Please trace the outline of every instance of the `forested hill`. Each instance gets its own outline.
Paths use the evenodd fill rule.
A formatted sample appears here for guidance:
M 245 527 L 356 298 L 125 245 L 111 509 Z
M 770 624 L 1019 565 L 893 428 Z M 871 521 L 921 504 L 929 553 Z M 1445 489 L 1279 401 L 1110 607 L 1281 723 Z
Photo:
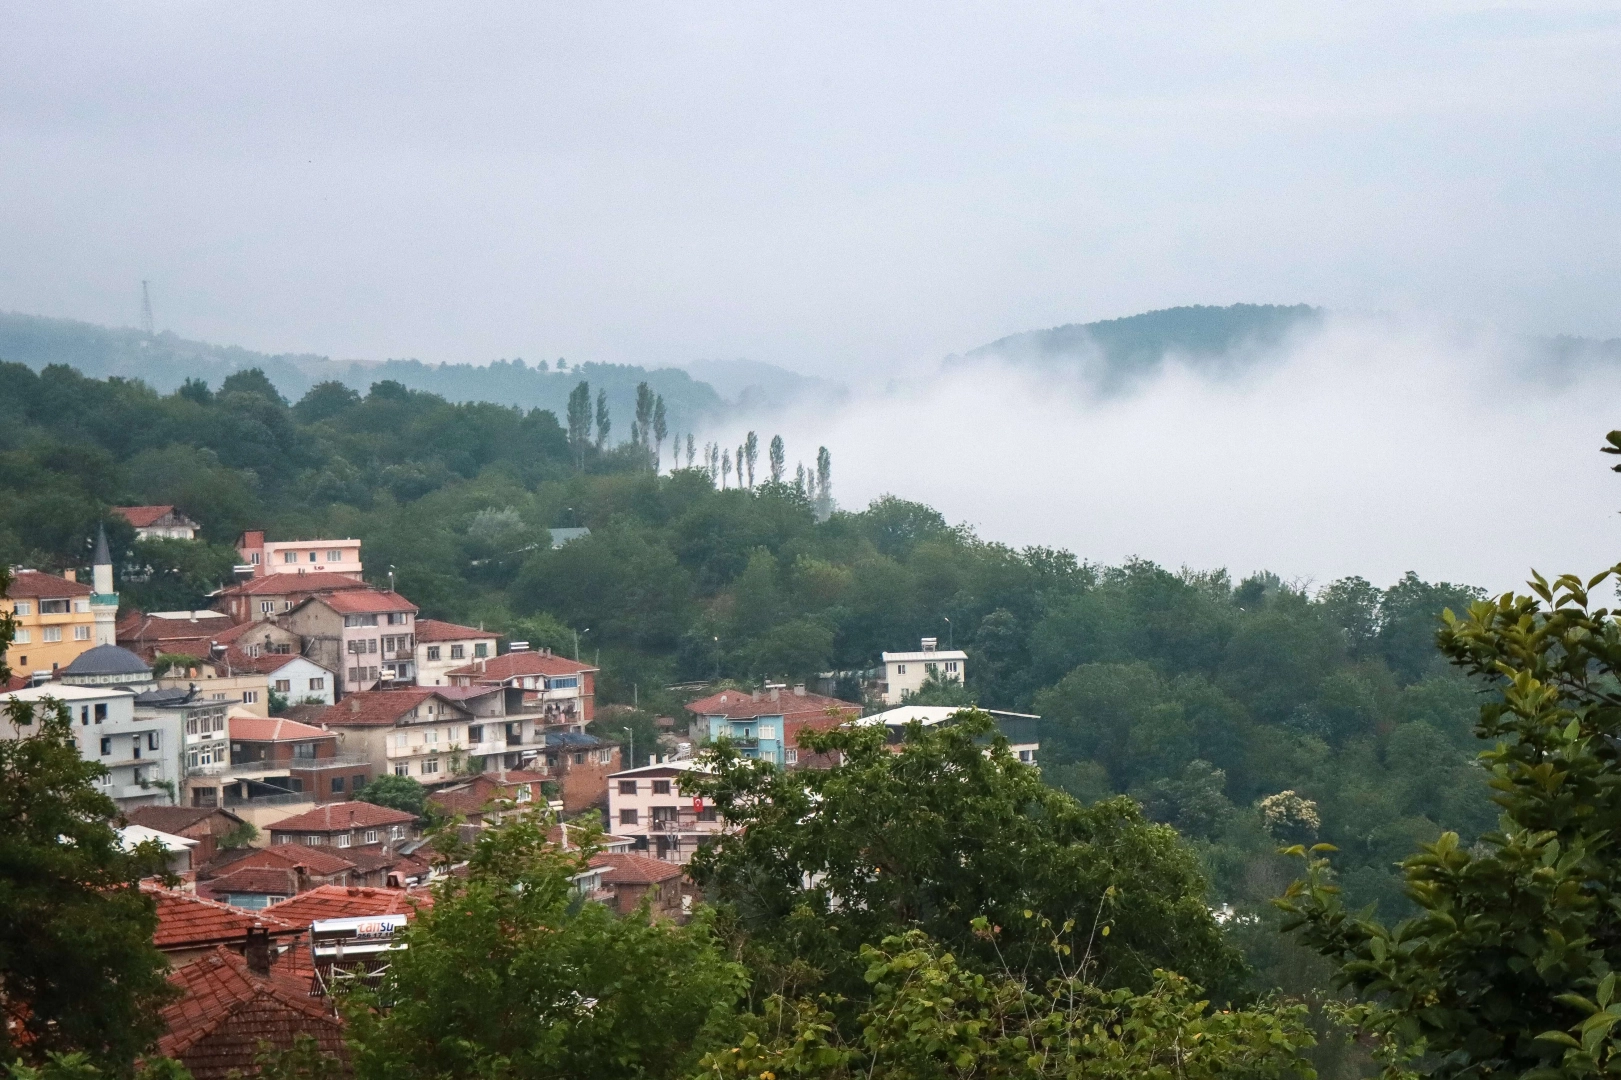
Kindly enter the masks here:
M 374 382 L 392 381 L 410 389 L 428 391 L 453 402 L 497 402 L 526 409 L 541 408 L 563 417 L 569 394 L 581 380 L 590 381 L 593 391 L 605 390 L 614 415 L 631 417 L 638 383 L 647 382 L 654 393 L 664 396 L 671 429 L 689 432 L 717 413 L 725 404 L 713 388 L 679 369 L 584 363 L 559 370 L 557 361 L 498 360 L 489 364 L 429 364 L 414 360 L 390 360 L 379 363 L 334 360 L 313 354 L 264 354 L 237 347 L 191 341 L 166 332 L 150 336 L 132 328 L 112 328 L 76 321 L 0 312 L 0 360 L 24 364 L 37 371 L 50 364 L 67 364 L 89 376 L 138 378 L 161 393 L 177 389 L 189 378 L 217 386 L 233 372 L 258 368 L 286 399 L 297 401 L 319 382 L 336 381 L 364 394 Z

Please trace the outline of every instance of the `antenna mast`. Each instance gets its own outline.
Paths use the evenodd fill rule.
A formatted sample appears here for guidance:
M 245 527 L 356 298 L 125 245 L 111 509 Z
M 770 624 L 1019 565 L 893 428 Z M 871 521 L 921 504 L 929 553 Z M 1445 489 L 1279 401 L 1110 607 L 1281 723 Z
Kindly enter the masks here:
M 148 280 L 142 279 L 142 303 L 141 316 L 143 333 L 150 338 L 155 334 L 153 313 L 150 300 Z

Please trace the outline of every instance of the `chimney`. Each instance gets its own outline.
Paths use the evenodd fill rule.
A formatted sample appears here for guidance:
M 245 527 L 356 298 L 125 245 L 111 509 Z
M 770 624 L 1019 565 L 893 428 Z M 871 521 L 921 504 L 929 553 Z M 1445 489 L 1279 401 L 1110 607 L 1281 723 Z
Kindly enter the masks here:
M 350 710 L 352 714 L 360 712 L 360 703 L 356 697 L 350 697 Z
M 769 699 L 770 701 L 775 702 L 779 700 L 780 691 L 778 687 L 773 686 L 770 690 Z
M 268 927 L 254 926 L 247 929 L 244 956 L 248 969 L 254 974 L 267 977 L 270 972 L 271 957 L 270 950 L 270 933 Z
M 295 881 L 295 896 L 310 890 L 309 874 L 308 867 L 304 865 L 294 865 L 293 870 Z
M 76 569 L 67 569 L 63 571 L 63 577 L 65 581 L 76 583 Z
M 937 648 L 937 637 L 925 637 L 921 639 L 921 651 L 926 652 L 934 652 Z
M 795 696 L 803 697 L 806 696 L 806 687 L 804 683 L 794 685 L 793 692 Z
M 751 692 L 751 700 L 756 701 L 760 701 L 760 693 L 758 689 L 756 689 Z

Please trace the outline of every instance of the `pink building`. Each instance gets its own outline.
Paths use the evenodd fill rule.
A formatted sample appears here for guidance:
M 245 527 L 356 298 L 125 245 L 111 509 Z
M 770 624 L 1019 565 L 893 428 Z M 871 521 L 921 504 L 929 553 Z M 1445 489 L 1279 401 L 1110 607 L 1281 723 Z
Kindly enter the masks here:
M 358 580 L 362 577 L 361 541 L 357 539 L 328 540 L 266 541 L 263 530 L 252 530 L 243 533 L 237 546 L 242 565 L 252 567 L 254 575 L 326 573 L 346 575 Z
M 305 656 L 339 675 L 343 694 L 413 684 L 415 677 L 415 619 L 418 608 L 403 597 L 389 591 L 367 588 L 342 591 L 308 597 L 276 620 L 281 626 L 303 638 Z

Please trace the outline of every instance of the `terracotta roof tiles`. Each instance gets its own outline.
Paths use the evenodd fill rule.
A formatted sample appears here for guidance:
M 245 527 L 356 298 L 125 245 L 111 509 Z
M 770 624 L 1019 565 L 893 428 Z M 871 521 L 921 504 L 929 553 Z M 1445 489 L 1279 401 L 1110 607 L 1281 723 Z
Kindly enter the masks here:
M 267 574 L 224 588 L 217 594 L 222 597 L 265 595 L 288 595 L 297 593 L 326 594 L 349 590 L 367 590 L 372 588 L 365 582 L 344 574 L 325 572 L 300 574 L 288 573 Z
M 163 505 L 159 506 L 145 506 L 113 507 L 112 511 L 121 516 L 133 526 L 137 528 L 148 527 L 166 515 L 173 513 L 174 509 L 173 505 Z
M 225 894 L 255 894 L 288 897 L 295 895 L 297 891 L 296 875 L 288 868 L 250 866 L 238 869 L 206 883 L 209 891 L 217 896 Z
M 325 707 L 317 717 L 303 717 L 306 722 L 323 724 L 334 727 L 365 727 L 392 726 L 406 713 L 433 697 L 450 702 L 436 687 L 415 687 L 402 689 L 366 691 L 348 694 L 336 705 Z
M 599 670 L 592 665 L 546 653 L 527 651 L 506 654 L 451 670 L 448 674 L 454 676 L 466 676 L 483 681 L 500 681 L 516 677 L 540 675 L 553 676 L 576 675 Z
M 241 942 L 250 927 L 268 927 L 273 937 L 281 937 L 296 933 L 300 928 L 268 915 L 249 912 L 190 894 L 143 883 L 142 890 L 155 897 L 157 908 L 158 925 L 154 934 L 154 944 L 161 952 Z
M 88 596 L 94 591 L 87 585 L 68 581 L 64 578 L 34 570 L 24 570 L 16 572 L 4 596 L 14 599 L 33 599 L 44 598 L 51 599 Z
M 419 907 L 431 905 L 431 899 L 424 896 L 413 895 L 402 889 L 360 888 L 327 885 L 318 887 L 276 904 L 269 909 L 280 919 L 306 928 L 317 920 L 390 914 L 404 914 L 413 917 Z
M 417 606 L 401 595 L 391 591 L 368 588 L 361 590 L 342 591 L 310 598 L 326 605 L 340 614 L 347 614 L 404 611 L 414 612 L 418 610 Z
M 410 813 L 361 801 L 347 801 L 325 804 L 307 812 L 275 822 L 269 829 L 274 833 L 325 833 L 345 831 L 349 829 L 411 823 L 416 822 L 416 816 Z
M 270 867 L 289 870 L 302 864 L 309 873 L 321 876 L 329 876 L 357 868 L 354 862 L 332 850 L 295 843 L 274 845 L 253 851 L 230 864 L 230 872 L 247 867 Z
M 594 868 L 609 868 L 603 879 L 607 885 L 651 885 L 679 878 L 683 872 L 681 865 L 633 853 L 614 853 L 602 852 L 591 856 L 588 864 Z
M 268 742 L 282 740 L 336 739 L 335 734 L 283 717 L 270 718 L 248 717 L 231 717 L 228 722 L 230 739 L 237 741 Z
M 416 640 L 420 643 L 484 639 L 496 639 L 502 636 L 495 632 L 434 619 L 421 618 L 416 621 Z
M 860 714 L 860 706 L 844 700 L 811 693 L 779 693 L 776 701 L 763 693 L 756 699 L 751 692 L 729 689 L 689 703 L 686 707 L 688 711 L 701 716 L 721 715 L 731 719 L 750 719 L 762 716 L 778 716 L 804 718 L 806 714 L 825 717 L 833 709 L 843 716 L 852 718 Z

